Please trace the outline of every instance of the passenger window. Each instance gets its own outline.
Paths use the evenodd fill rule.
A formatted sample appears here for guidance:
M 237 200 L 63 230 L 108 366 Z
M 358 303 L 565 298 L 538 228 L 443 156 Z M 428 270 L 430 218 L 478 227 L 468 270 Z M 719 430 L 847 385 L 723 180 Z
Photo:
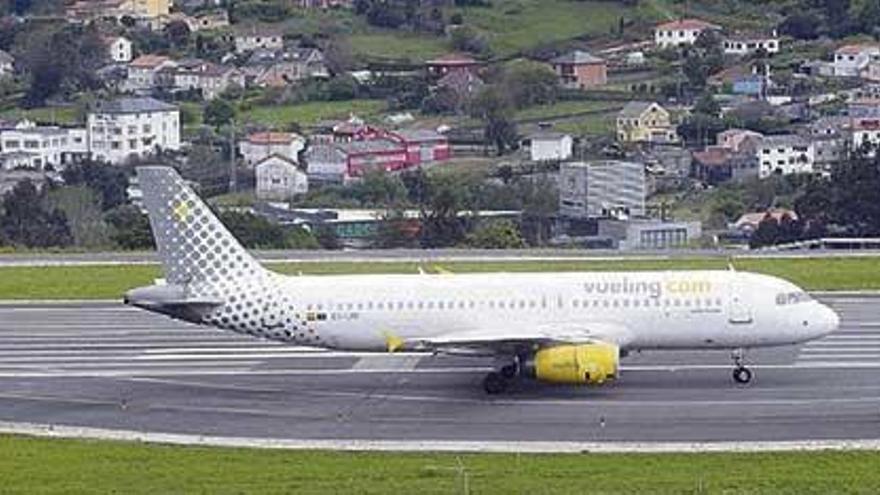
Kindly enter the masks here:
M 575 299 L 575 300 L 572 301 L 572 305 L 574 308 L 578 308 L 579 306 L 579 301 Z
M 441 302 L 438 302 L 438 309 L 443 310 L 445 306 L 443 301 L 439 301 Z

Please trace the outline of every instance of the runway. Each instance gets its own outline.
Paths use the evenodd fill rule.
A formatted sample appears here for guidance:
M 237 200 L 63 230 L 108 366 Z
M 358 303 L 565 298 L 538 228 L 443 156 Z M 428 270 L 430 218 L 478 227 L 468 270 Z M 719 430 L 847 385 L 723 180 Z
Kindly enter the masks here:
M 750 386 L 735 386 L 730 377 L 731 365 L 728 353 L 647 353 L 626 358 L 619 382 L 604 388 L 554 387 L 528 383 L 503 396 L 487 398 L 479 385 L 489 363 L 467 359 L 400 354 L 388 355 L 349 354 L 286 346 L 183 323 L 114 303 L 0 304 L 0 421 L 213 436 L 313 440 L 520 442 L 703 442 L 880 439 L 880 297 L 862 294 L 819 296 L 842 315 L 842 329 L 824 339 L 796 348 L 756 351 L 747 356 L 757 376 Z
M 778 251 L 715 249 L 678 249 L 659 252 L 655 250 L 643 251 L 631 251 L 559 248 L 533 249 L 504 249 L 494 250 L 450 248 L 444 249 L 324 250 L 257 250 L 252 253 L 262 262 L 460 262 L 494 262 L 538 260 L 545 261 L 572 261 L 633 260 L 653 260 L 695 258 L 812 258 L 871 257 L 880 255 L 880 251 L 872 249 L 849 250 L 839 249 L 832 250 L 822 249 Z M 139 252 L 42 253 L 0 253 L 0 267 L 52 266 L 131 265 L 158 264 L 156 252 L 143 251 Z

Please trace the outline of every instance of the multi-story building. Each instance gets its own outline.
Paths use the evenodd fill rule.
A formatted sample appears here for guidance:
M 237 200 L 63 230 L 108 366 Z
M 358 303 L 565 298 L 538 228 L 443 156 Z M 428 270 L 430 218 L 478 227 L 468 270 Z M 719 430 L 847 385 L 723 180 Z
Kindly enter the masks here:
M 257 132 L 249 135 L 238 143 L 240 152 L 245 163 L 252 166 L 270 156 L 280 156 L 294 163 L 299 163 L 299 153 L 305 148 L 306 140 L 298 134 L 285 132 Z
M 668 48 L 694 44 L 702 32 L 709 30 L 721 30 L 720 26 L 697 19 L 682 19 L 657 25 L 654 30 L 655 40 L 655 45 L 661 48 Z
M 814 167 L 814 153 L 813 144 L 806 138 L 792 134 L 774 135 L 765 136 L 755 148 L 755 155 L 758 161 L 758 176 L 764 178 L 774 174 L 784 175 L 815 172 Z
M 283 34 L 277 30 L 255 26 L 241 28 L 234 36 L 235 52 L 240 53 L 247 52 L 259 49 L 278 50 L 283 48 Z
M 174 66 L 163 68 L 156 76 L 157 85 L 174 91 L 186 91 L 197 90 L 205 100 L 209 100 L 215 98 L 232 86 L 245 87 L 245 76 L 240 70 L 234 67 L 217 64 L 197 59 L 181 60 Z
M 601 86 L 607 83 L 607 65 L 605 61 L 586 52 L 578 50 L 555 58 L 550 62 L 560 80 L 560 84 L 564 87 L 572 89 L 586 89 Z
M 68 164 L 87 157 L 89 152 L 87 139 L 86 128 L 63 128 L 55 126 L 38 126 L 29 121 L 21 121 L 13 126 L 0 129 L 0 154 L 6 155 L 6 168 L 30 168 L 56 170 L 61 170 Z
M 779 52 L 780 48 L 780 40 L 775 30 L 769 34 L 749 33 L 743 33 L 735 34 L 725 37 L 722 45 L 724 53 L 730 55 L 746 55 L 762 51 L 767 54 L 771 55 Z
M 669 143 L 678 141 L 676 127 L 672 124 L 669 112 L 655 102 L 645 102 L 633 101 L 626 104 L 622 110 L 618 113 L 616 123 L 618 141 L 625 143 L 637 143 L 641 142 L 656 143 Z
M 130 91 L 141 92 L 150 91 L 160 85 L 160 74 L 163 70 L 177 66 L 176 62 L 168 57 L 159 55 L 147 54 L 138 57 L 130 62 L 128 66 L 127 78 L 124 84 L 125 89 Z
M 587 162 L 570 162 L 561 164 L 559 182 L 560 205 L 559 212 L 564 217 L 585 219 L 592 218 L 627 218 L 644 216 L 646 191 L 645 168 L 642 163 L 610 160 Z
M 150 155 L 160 150 L 179 150 L 181 146 L 179 108 L 152 98 L 133 98 L 127 97 L 103 102 L 88 113 L 87 122 L 89 145 L 93 158 L 116 164 L 123 164 L 132 157 L 142 157 Z
M 131 61 L 133 57 L 132 42 L 123 36 L 115 36 L 104 39 L 107 50 L 108 57 L 114 62 L 121 63 L 127 63 Z

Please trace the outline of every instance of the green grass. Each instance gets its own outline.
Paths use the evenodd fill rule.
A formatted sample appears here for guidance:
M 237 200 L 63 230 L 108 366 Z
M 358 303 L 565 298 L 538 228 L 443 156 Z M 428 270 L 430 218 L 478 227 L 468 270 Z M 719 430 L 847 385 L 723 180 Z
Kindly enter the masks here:
M 558 455 L 393 453 L 298 451 L 187 447 L 132 443 L 42 439 L 0 436 L 0 476 L 3 493 L 274 493 L 321 494 L 325 493 L 438 494 L 465 493 L 462 471 L 466 473 L 469 493 L 602 494 L 726 493 L 747 494 L 808 494 L 877 493 L 880 489 L 880 452 L 765 453 L 757 454 L 562 454 Z
M 302 125 L 313 125 L 324 120 L 348 118 L 352 113 L 362 118 L 374 116 L 382 112 L 386 106 L 385 102 L 381 100 L 361 100 L 325 102 L 313 102 L 291 105 L 258 106 L 242 112 L 239 118 L 245 121 L 250 121 L 282 129 L 287 123 L 296 122 Z
M 543 44 L 566 40 L 585 35 L 606 35 L 617 26 L 619 19 L 623 16 L 630 18 L 644 12 L 638 12 L 632 8 L 623 7 L 617 2 L 552 0 L 498 0 L 492 2 L 492 8 L 466 8 L 462 10 L 465 24 L 474 26 L 488 33 L 490 46 L 496 55 L 508 55 Z
M 515 120 L 544 118 L 551 119 L 582 112 L 604 110 L 623 107 L 622 103 L 602 101 L 580 100 L 573 101 L 561 101 L 551 104 L 534 106 L 517 111 L 515 115 Z
M 721 257 L 644 260 L 558 261 L 454 262 L 442 263 L 394 262 L 327 262 L 271 263 L 269 268 L 285 274 L 357 274 L 390 273 L 416 274 L 421 266 L 429 270 L 441 268 L 457 273 L 479 272 L 592 271 L 627 270 L 727 269 L 727 260 Z M 118 299 L 127 289 L 149 284 L 161 275 L 157 265 L 111 266 L 92 266 L 32 267 L 0 267 L 0 299 L 20 300 L 31 299 Z M 734 260 L 737 269 L 770 274 L 787 279 L 808 290 L 880 290 L 880 257 L 848 257 L 843 258 L 746 258 Z
M 74 125 L 80 123 L 79 113 L 77 107 L 72 106 L 68 107 L 44 107 L 29 109 L 14 109 L 0 112 L 0 118 L 12 118 L 10 119 L 25 118 L 40 123 L 46 124 L 65 125 Z
M 382 30 L 356 34 L 352 35 L 349 39 L 350 46 L 354 54 L 359 56 L 394 59 L 404 59 L 414 61 L 424 61 L 451 51 L 450 47 L 444 38 L 404 33 L 397 31 L 386 31 Z

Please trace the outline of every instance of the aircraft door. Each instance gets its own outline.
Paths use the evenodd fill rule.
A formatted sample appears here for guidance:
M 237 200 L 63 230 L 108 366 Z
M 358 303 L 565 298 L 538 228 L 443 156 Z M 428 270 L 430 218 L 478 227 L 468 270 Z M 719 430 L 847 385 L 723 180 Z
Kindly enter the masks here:
M 731 278 L 728 293 L 728 319 L 729 323 L 737 325 L 747 325 L 753 323 L 753 316 L 751 307 L 744 296 L 745 292 L 745 288 L 741 277 L 734 274 Z

